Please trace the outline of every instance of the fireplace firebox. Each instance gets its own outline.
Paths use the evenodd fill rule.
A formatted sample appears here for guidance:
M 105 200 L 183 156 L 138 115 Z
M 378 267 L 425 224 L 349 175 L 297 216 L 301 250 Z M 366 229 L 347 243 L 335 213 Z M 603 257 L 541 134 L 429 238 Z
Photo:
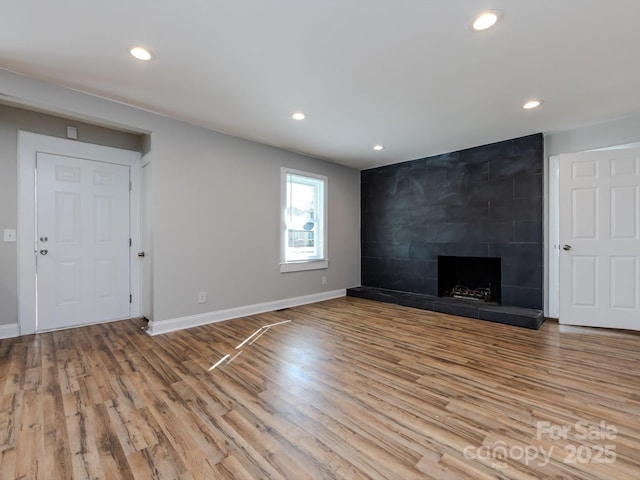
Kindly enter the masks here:
M 492 257 L 470 257 L 448 256 L 438 256 L 438 296 L 474 301 L 500 304 L 501 290 L 501 259 Z

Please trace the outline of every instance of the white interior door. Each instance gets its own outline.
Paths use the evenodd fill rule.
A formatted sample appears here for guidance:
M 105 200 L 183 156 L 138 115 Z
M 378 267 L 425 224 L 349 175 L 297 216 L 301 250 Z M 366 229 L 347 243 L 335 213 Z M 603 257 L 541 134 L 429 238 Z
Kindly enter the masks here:
M 36 233 L 37 239 L 37 331 L 43 331 L 126 318 L 130 316 L 129 237 L 129 166 L 113 164 L 39 152 L 36 157 L 37 179 L 36 195 L 37 207 Z
M 560 311 L 559 322 L 565 324 L 640 330 L 640 149 L 619 149 L 614 150 L 586 152 L 561 156 L 560 163 Z

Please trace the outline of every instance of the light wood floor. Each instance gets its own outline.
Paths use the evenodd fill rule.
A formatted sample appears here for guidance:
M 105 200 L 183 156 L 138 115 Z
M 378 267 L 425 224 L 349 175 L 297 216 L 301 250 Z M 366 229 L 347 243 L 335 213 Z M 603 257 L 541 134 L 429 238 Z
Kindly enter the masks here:
M 624 480 L 640 478 L 640 335 L 629 333 L 566 333 L 551 321 L 534 331 L 352 298 L 344 298 L 153 337 L 141 332 L 139 321 L 126 321 L 0 341 L 0 479 L 277 479 L 506 479 L 555 478 Z M 236 347 L 257 330 L 253 344 Z M 267 329 L 262 326 L 292 320 Z

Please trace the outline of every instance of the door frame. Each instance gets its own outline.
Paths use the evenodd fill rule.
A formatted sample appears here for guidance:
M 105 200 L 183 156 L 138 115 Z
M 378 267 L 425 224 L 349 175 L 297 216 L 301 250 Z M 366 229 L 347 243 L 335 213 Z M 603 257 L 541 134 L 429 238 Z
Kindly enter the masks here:
M 37 333 L 36 237 L 36 153 L 40 152 L 106 162 L 129 166 L 131 186 L 130 197 L 129 225 L 132 242 L 129 261 L 130 269 L 130 287 L 132 298 L 130 314 L 132 318 L 138 317 L 140 313 L 140 267 L 137 257 L 140 239 L 140 153 L 116 148 L 86 143 L 19 130 L 18 135 L 18 200 L 17 239 L 18 295 L 18 321 L 21 335 Z
M 151 154 L 148 153 L 142 156 L 140 170 L 140 237 L 140 251 L 145 252 L 145 259 L 139 263 L 140 269 L 140 292 L 141 296 L 140 305 L 140 316 L 147 319 L 149 322 L 153 322 L 153 303 L 154 299 L 153 290 L 153 219 L 151 211 L 151 205 L 153 197 L 152 178 L 152 169 Z M 149 192 L 145 192 L 143 187 L 145 184 L 143 176 L 147 174 Z M 142 267 L 145 261 L 148 262 L 149 274 L 147 277 Z M 149 230 L 144 231 L 143 226 L 146 220 Z M 148 202 L 143 202 L 143 196 L 147 195 Z M 149 238 L 144 238 L 146 233 Z
M 559 319 L 559 302 L 560 298 L 559 283 L 560 274 L 559 257 L 560 204 L 559 199 L 560 192 L 559 185 L 559 174 L 561 155 L 549 157 L 549 192 L 548 196 L 549 206 L 548 217 L 549 221 L 547 250 L 548 260 L 548 309 L 546 313 L 546 317 Z

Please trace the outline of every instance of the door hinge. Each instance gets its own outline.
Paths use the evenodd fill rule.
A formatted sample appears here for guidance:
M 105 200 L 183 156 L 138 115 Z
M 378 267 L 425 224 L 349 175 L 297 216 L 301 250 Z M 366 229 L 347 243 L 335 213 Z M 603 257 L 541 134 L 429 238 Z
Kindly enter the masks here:
M 132 303 L 132 296 L 130 293 L 129 298 L 129 303 Z
M 132 183 L 133 182 L 129 181 L 129 191 L 132 191 Z
M 129 238 L 129 245 L 131 248 L 132 244 L 132 240 L 133 239 Z

